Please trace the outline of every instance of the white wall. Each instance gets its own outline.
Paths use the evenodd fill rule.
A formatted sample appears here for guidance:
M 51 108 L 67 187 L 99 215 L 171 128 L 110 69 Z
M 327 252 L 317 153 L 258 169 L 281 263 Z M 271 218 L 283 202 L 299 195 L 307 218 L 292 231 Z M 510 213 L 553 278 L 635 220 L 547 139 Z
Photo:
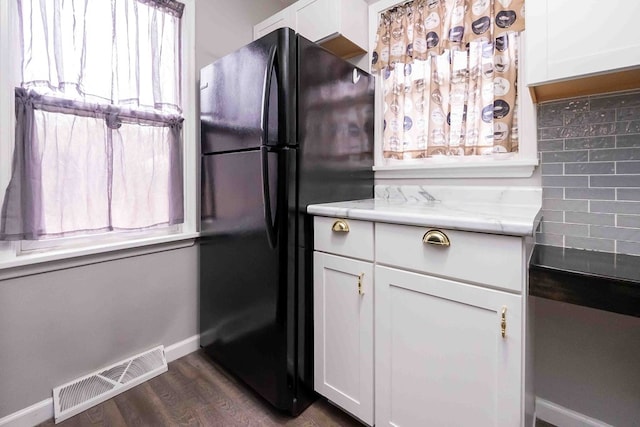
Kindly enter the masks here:
M 198 279 L 197 246 L 185 248 L 0 281 L 0 418 L 50 397 L 53 388 L 73 379 L 157 345 L 171 345 L 198 333 Z
M 640 426 L 640 318 L 631 317 L 544 299 L 536 298 L 536 333 L 535 378 L 536 396 L 614 426 L 621 427 Z
M 218 58 L 237 49 L 253 40 L 253 25 L 263 20 L 294 2 L 293 0 L 196 0 L 196 70 L 200 70 L 204 66 Z

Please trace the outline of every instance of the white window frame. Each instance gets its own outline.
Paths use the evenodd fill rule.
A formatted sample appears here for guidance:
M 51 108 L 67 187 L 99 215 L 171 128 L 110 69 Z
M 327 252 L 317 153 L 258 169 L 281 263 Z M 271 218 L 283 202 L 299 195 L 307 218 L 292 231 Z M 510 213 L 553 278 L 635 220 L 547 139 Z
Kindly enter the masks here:
M 374 169 L 376 179 L 449 178 L 524 178 L 531 177 L 538 163 L 535 108 L 528 89 L 524 83 L 524 53 L 526 30 L 520 36 L 520 52 L 518 68 L 518 85 L 519 107 L 518 111 L 519 151 L 509 158 L 501 159 L 482 157 L 431 159 L 421 159 L 391 164 L 385 164 L 382 152 L 383 92 L 381 79 L 376 77 L 375 90 L 375 103 L 374 110 L 376 119 L 374 126 Z M 373 52 L 375 48 L 376 35 L 379 24 L 379 17 L 384 11 L 407 2 L 395 0 L 380 0 L 369 5 L 369 52 Z
M 88 236 L 63 238 L 29 242 L 25 241 L 9 242 L 0 242 L 0 270 L 30 264 L 134 248 L 148 247 L 150 252 L 167 249 L 160 244 L 190 240 L 190 245 L 197 236 L 198 218 L 199 148 L 197 131 L 196 100 L 195 33 L 195 0 L 180 0 L 185 6 L 181 22 L 182 81 L 183 129 L 183 165 L 184 223 L 177 226 L 139 231 L 134 233 L 107 232 Z M 17 8 L 15 0 L 1 0 L 0 5 L 0 51 L 6 53 L 0 56 L 0 207 L 11 176 L 15 132 L 14 89 L 19 80 L 20 72 L 18 38 Z

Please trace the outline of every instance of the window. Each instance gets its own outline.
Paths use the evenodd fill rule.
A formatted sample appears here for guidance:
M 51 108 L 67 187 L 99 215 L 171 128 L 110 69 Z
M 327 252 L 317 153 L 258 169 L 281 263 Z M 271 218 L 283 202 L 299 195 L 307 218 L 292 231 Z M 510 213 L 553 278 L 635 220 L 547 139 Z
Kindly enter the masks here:
M 406 3 L 389 0 L 381 0 L 370 7 L 372 34 L 372 71 L 379 73 L 377 81 L 376 174 L 377 178 L 446 177 L 530 177 L 537 162 L 535 147 L 535 130 L 530 124 L 534 118 L 533 107 L 527 91 L 518 75 L 522 65 L 520 32 L 524 27 L 523 0 L 504 2 L 446 0 L 416 0 Z
M 21 61 L 0 64 L 2 71 L 18 66 L 19 86 L 15 90 L 15 129 L 11 177 L 4 196 L 0 233 L 4 240 L 36 240 L 129 231 L 142 231 L 177 226 L 184 222 L 183 165 L 183 45 L 181 40 L 183 4 L 172 0 L 58 1 L 15 0 L 0 16 L 8 24 L 8 16 L 18 16 L 19 40 L 8 41 L 7 31 L 2 32 L 2 46 L 22 46 Z M 7 121 L 6 112 L 0 107 L 0 120 Z M 7 142 L 3 137 L 1 148 L 7 152 Z

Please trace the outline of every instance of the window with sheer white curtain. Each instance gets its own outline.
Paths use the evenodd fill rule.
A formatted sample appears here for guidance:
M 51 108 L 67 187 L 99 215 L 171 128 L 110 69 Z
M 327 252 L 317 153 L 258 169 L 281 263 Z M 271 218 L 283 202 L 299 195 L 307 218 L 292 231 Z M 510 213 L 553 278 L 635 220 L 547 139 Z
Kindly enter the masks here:
M 182 156 L 181 57 L 181 18 L 184 5 L 174 0 L 120 0 L 102 1 L 70 0 L 16 0 L 20 33 L 21 59 L 21 84 L 15 90 L 16 127 L 11 178 L 4 195 L 0 226 L 0 239 L 5 240 L 36 240 L 119 231 L 145 230 L 178 225 L 184 221 Z

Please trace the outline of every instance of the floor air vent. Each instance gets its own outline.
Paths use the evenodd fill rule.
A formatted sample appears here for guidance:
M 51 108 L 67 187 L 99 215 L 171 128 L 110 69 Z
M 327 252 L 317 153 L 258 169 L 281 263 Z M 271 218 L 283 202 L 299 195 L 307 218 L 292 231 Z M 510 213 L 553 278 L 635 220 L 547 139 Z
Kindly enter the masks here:
M 102 369 L 53 389 L 54 413 L 56 423 L 63 421 L 85 410 L 150 379 L 168 370 L 163 345 L 150 350 Z

